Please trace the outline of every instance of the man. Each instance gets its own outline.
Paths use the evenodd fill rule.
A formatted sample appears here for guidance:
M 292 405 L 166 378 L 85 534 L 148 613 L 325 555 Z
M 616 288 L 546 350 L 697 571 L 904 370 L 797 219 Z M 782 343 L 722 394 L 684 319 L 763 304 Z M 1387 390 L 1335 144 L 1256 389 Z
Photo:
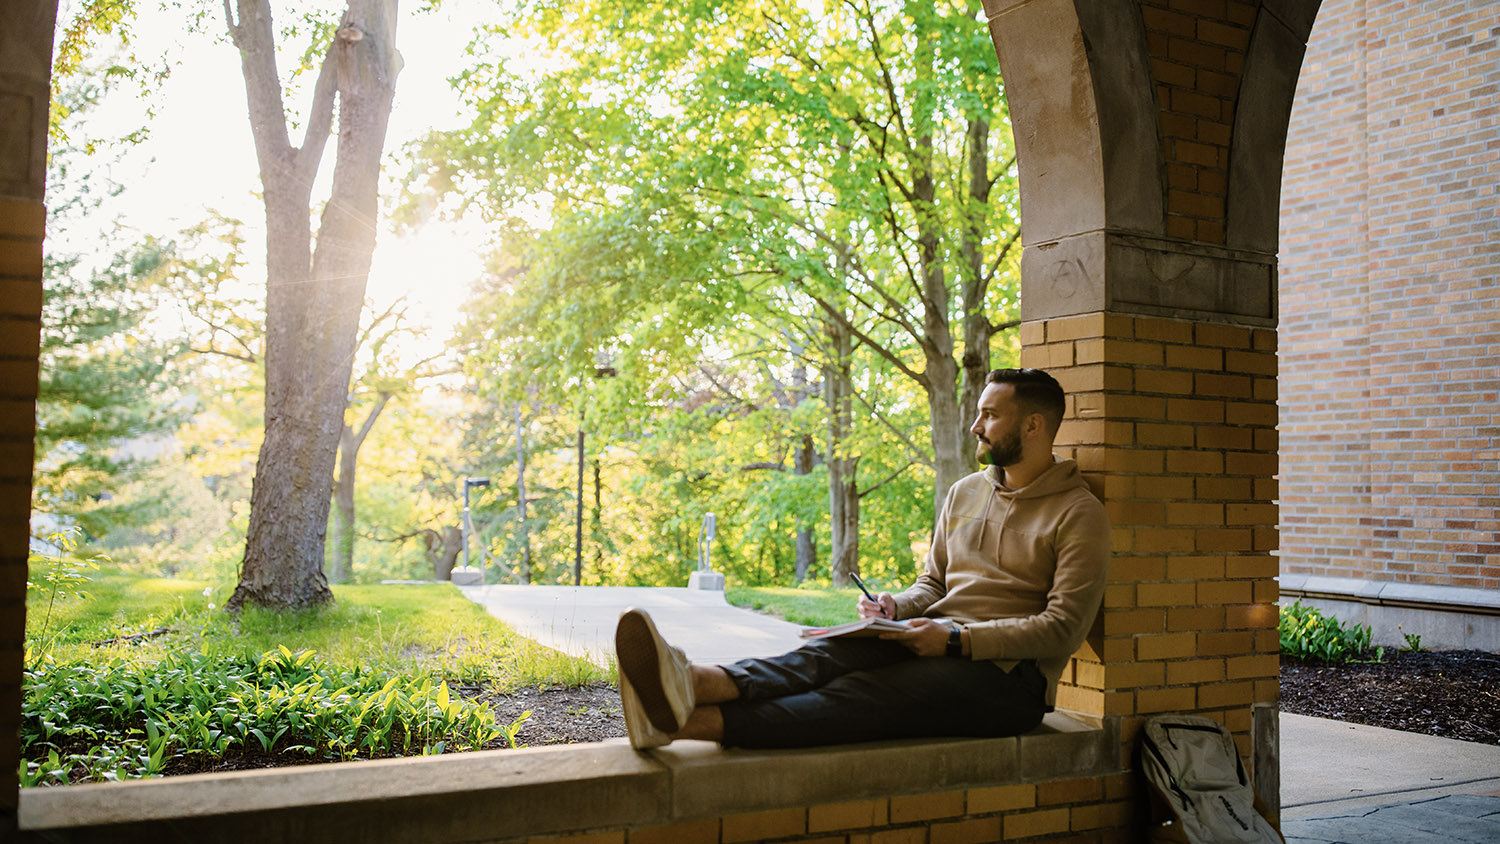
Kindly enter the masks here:
M 1065 410 L 1064 393 L 1054 378 L 1038 369 L 1004 369 L 990 372 L 971 431 L 978 439 L 977 458 L 988 466 L 953 485 L 937 520 L 926 569 L 905 592 L 858 599 L 858 615 L 908 620 L 908 629 L 871 638 L 819 639 L 786 655 L 719 666 L 692 665 L 681 651 L 664 642 L 643 610 L 626 610 L 615 633 L 622 700 L 630 741 L 638 750 L 659 746 L 679 738 L 705 739 L 742 747 L 792 747 L 920 736 L 1009 736 L 1034 728 L 1055 700 L 1056 684 L 1068 660 L 1086 636 L 1103 598 L 1110 531 L 1102 504 L 1087 490 L 1074 461 L 1054 458 L 1051 449 Z

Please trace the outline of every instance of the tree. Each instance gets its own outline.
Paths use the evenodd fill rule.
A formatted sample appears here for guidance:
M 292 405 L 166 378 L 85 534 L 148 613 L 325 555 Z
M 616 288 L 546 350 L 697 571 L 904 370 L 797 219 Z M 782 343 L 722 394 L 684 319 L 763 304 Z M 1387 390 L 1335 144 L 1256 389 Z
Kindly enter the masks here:
M 347 582 L 352 574 L 356 528 L 356 503 L 355 492 L 359 453 L 392 398 L 409 395 L 418 381 L 439 374 L 431 368 L 435 355 L 407 367 L 398 366 L 395 355 L 389 353 L 388 345 L 400 337 L 419 337 L 422 332 L 405 324 L 407 313 L 402 301 L 398 300 L 372 319 L 362 331 L 356 346 L 356 354 L 363 359 L 362 371 L 350 393 L 338 443 L 337 468 L 334 485 L 334 540 L 328 575 L 335 582 Z M 364 415 L 362 421 L 356 418 L 361 410 Z
M 1015 312 L 1019 231 L 1014 170 L 1005 109 L 991 43 L 976 20 L 978 2 L 903 3 L 852 0 L 818 12 L 781 0 L 733 5 L 639 0 L 602 7 L 536 2 L 520 26 L 556 48 L 544 71 L 482 62 L 460 81 L 478 115 L 472 127 L 434 141 L 429 172 L 436 184 L 454 186 L 486 213 L 502 218 L 528 203 L 549 203 L 554 216 L 532 278 L 549 299 L 535 309 L 555 316 L 560 334 L 548 347 L 575 361 L 602 347 L 699 352 L 696 335 L 749 330 L 746 321 L 762 324 L 761 337 L 794 336 L 823 374 L 829 424 L 827 453 L 835 583 L 857 567 L 860 455 L 846 444 L 858 423 L 892 418 L 860 393 L 856 346 L 919 387 L 927 407 L 926 446 L 903 450 L 933 469 L 932 507 L 940 507 L 949 485 L 973 466 L 965 431 L 990 363 L 990 341 Z M 922 438 L 915 430 L 891 430 L 908 447 Z M 772 338 L 764 354 L 786 355 L 789 343 Z M 665 337 L 674 328 L 693 340 Z
M 266 210 L 267 252 L 265 436 L 257 459 L 246 545 L 239 582 L 225 608 L 235 610 L 246 604 L 296 608 L 332 600 L 322 566 L 334 467 L 342 427 L 362 306 L 375 240 L 380 162 L 401 58 L 395 47 L 397 0 L 350 0 L 337 27 L 328 32 L 301 146 L 290 141 L 269 0 L 223 0 L 227 29 L 240 55 Z M 311 223 L 312 189 L 337 110 L 338 138 L 331 194 L 323 208 L 315 245 Z
M 47 517 L 33 527 L 49 533 L 64 523 L 80 525 L 92 539 L 151 520 L 164 499 L 161 492 L 139 484 L 132 495 L 120 495 L 149 472 L 165 440 L 183 420 L 187 407 L 177 390 L 180 373 L 174 365 L 182 350 L 174 339 L 156 339 L 145 329 L 154 309 L 152 278 L 168 257 L 154 238 L 144 237 L 101 262 L 68 252 L 72 228 L 103 213 L 108 199 L 120 192 L 102 166 L 84 167 L 91 143 L 75 143 L 66 136 L 77 120 L 97 105 L 112 83 L 112 75 L 81 64 L 76 56 L 54 80 L 56 109 L 47 183 L 49 251 L 45 258 L 32 510 Z M 117 231 L 117 240 L 135 239 L 139 236 Z

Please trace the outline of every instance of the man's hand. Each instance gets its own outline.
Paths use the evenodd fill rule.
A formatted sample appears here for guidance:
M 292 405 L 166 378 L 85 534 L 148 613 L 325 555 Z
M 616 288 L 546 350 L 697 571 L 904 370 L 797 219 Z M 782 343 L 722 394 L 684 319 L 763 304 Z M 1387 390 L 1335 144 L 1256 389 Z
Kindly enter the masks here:
M 877 596 L 878 603 L 871 601 L 862 595 L 857 599 L 857 611 L 860 619 L 876 617 L 891 619 L 895 619 L 896 607 L 893 595 L 884 592 Z
M 879 638 L 897 641 L 917 655 L 924 657 L 945 656 L 947 643 L 951 629 L 949 624 L 922 617 L 907 620 L 908 627 L 907 631 L 882 633 Z

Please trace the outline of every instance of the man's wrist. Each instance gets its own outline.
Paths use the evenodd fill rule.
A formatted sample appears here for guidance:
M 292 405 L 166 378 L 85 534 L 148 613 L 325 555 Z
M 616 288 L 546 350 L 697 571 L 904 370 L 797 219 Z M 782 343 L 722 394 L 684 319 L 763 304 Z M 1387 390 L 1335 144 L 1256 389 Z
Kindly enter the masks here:
M 964 639 L 966 638 L 966 631 L 962 625 L 954 624 L 950 627 L 950 631 L 946 647 L 946 655 L 950 657 L 962 657 L 966 651 Z

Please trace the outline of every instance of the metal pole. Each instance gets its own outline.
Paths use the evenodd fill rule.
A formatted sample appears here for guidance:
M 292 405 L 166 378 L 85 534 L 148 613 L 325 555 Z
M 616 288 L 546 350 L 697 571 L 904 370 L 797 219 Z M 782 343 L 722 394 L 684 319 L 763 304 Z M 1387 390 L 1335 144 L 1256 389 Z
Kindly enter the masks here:
M 581 586 L 581 565 L 583 508 L 584 459 L 585 451 L 585 433 L 582 426 L 582 416 L 581 414 L 577 442 L 577 473 L 574 578 L 575 586 Z
M 470 566 L 469 517 L 470 502 L 469 498 L 470 482 L 467 476 L 463 482 L 463 497 L 462 532 L 464 556 L 464 567 L 467 571 Z

